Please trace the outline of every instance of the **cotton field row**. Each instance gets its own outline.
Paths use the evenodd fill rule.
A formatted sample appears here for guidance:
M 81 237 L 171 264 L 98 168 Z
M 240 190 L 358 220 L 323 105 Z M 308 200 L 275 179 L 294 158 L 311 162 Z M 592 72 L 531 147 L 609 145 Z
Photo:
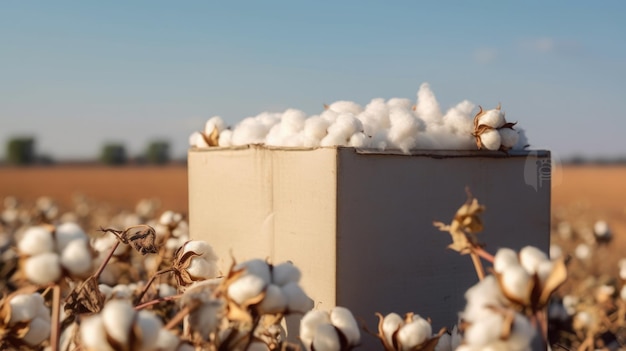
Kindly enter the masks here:
M 523 130 L 508 122 L 499 106 L 495 109 L 475 111 L 477 107 L 466 99 L 443 113 L 435 97 L 428 84 L 424 82 L 419 89 L 416 102 L 405 98 L 373 99 L 364 107 L 352 101 L 339 101 L 324 106 L 324 110 L 317 114 L 308 116 L 302 111 L 295 109 L 288 109 L 283 112 L 265 112 L 244 119 L 231 128 L 227 127 L 222 118 L 218 116 L 213 117 L 208 120 L 203 131 L 193 133 L 188 141 L 192 147 L 203 148 L 218 146 L 224 147 L 254 144 L 262 144 L 270 146 L 299 147 L 318 147 L 347 146 L 383 150 L 398 149 L 405 152 L 416 149 L 467 150 L 481 149 L 496 150 L 522 149 L 529 144 Z

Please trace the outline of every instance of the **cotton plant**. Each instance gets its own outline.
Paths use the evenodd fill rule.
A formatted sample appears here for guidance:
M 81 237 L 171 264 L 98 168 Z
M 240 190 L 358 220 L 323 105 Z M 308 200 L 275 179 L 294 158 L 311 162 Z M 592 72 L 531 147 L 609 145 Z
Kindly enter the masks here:
M 34 348 L 40 345 L 49 338 L 51 331 L 51 313 L 50 308 L 46 305 L 43 296 L 37 292 L 30 292 L 34 289 L 26 288 L 12 293 L 0 300 L 0 347 L 3 349 L 18 348 L 23 347 L 30 348 Z
M 337 306 L 329 311 L 317 310 L 310 311 L 303 316 L 300 323 L 300 339 L 306 350 L 310 351 L 315 350 L 333 351 L 350 350 L 356 347 L 360 344 L 361 338 L 360 330 L 354 317 L 350 311 L 344 307 Z
M 475 105 L 465 100 L 443 112 L 428 83 L 423 83 L 418 90 L 415 103 L 409 99 L 399 98 L 384 99 L 378 98 L 373 99 L 364 107 L 355 102 L 342 100 L 323 106 L 323 110 L 317 114 L 309 116 L 297 109 L 289 109 L 279 113 L 266 112 L 243 119 L 231 129 L 225 127 L 220 116 L 211 117 L 207 122 L 203 131 L 193 133 L 189 139 L 189 146 L 200 149 L 216 146 L 226 147 L 256 144 L 287 147 L 329 147 L 338 146 L 364 148 L 379 150 L 400 150 L 405 153 L 418 149 L 439 149 L 472 150 L 478 149 L 497 150 L 522 149 L 528 145 L 523 131 L 513 129 L 514 123 L 506 123 L 503 112 L 498 108 L 486 111 L 481 110 L 471 119 Z
M 444 328 L 434 335 L 430 321 L 417 314 L 412 313 L 408 313 L 403 317 L 396 313 L 390 313 L 384 316 L 378 313 L 379 320 L 377 337 L 378 337 L 386 351 L 433 351 L 441 341 L 440 349 L 444 348 L 443 344 L 446 340 L 441 340 L 442 335 L 447 335 Z M 447 340 L 449 346 L 451 345 L 451 341 Z

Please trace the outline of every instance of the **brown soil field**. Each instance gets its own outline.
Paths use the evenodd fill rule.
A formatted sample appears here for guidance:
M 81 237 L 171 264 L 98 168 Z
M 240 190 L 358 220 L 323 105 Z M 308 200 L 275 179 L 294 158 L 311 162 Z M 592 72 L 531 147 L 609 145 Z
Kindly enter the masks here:
M 82 195 L 91 200 L 106 204 L 114 208 L 125 210 L 133 209 L 140 200 L 148 198 L 156 198 L 160 200 L 162 209 L 169 209 L 187 214 L 188 201 L 187 190 L 187 169 L 185 165 L 173 165 L 161 167 L 153 166 L 143 166 L 109 167 L 97 165 L 73 165 L 69 166 L 57 165 L 58 166 L 16 168 L 12 167 L 0 168 L 0 198 L 7 196 L 14 196 L 26 203 L 34 202 L 39 196 L 47 196 L 53 198 L 63 209 L 72 206 L 74 195 Z
M 93 200 L 105 203 L 123 209 L 132 209 L 139 200 L 146 198 L 160 198 L 162 208 L 186 213 L 188 204 L 187 187 L 187 170 L 185 165 L 174 165 L 162 167 L 144 166 L 110 167 L 95 165 L 84 166 L 80 165 L 60 166 L 16 168 L 12 167 L 0 168 L 0 198 L 11 195 L 25 202 L 31 202 L 41 196 L 48 196 L 58 201 L 62 207 L 71 205 L 74 194 L 82 194 Z M 576 211 L 585 212 L 587 216 L 602 217 L 620 227 L 620 232 L 626 233 L 626 167 L 610 166 L 567 166 L 560 168 L 553 185 L 552 200 L 552 209 L 557 216 L 566 215 L 566 212 Z

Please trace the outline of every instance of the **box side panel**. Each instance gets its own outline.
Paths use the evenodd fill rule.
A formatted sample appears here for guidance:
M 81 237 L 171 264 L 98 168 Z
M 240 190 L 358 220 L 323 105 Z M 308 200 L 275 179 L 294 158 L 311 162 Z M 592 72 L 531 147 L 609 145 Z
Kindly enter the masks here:
M 336 247 L 335 243 L 336 223 L 336 149 L 317 149 L 303 152 L 275 150 L 273 154 L 273 206 L 274 232 L 273 245 L 275 262 L 291 261 L 303 271 L 301 285 L 314 301 L 316 306 L 335 306 L 336 276 Z
M 190 234 L 193 239 L 205 240 L 211 244 L 220 258 L 220 267 L 225 273 L 231 263 L 231 254 L 239 261 L 271 255 L 273 228 L 271 220 L 272 208 L 271 189 L 272 185 L 271 154 L 268 150 L 257 148 L 238 150 L 190 151 L 188 155 L 189 179 L 189 214 Z
M 449 234 L 437 230 L 431 223 L 435 220 L 449 222 L 466 198 L 464 188 L 469 186 L 474 195 L 487 207 L 484 217 L 485 231 L 478 236 L 487 245 L 486 249 L 493 253 L 500 247 L 519 249 L 526 245 L 533 245 L 547 251 L 549 246 L 550 210 L 550 184 L 546 169 L 541 169 L 545 161 L 549 162 L 549 154 L 530 154 L 525 157 L 496 158 L 466 157 L 458 158 L 380 155 L 359 155 L 349 150 L 341 150 L 338 168 L 338 205 L 337 260 L 338 278 L 337 303 L 352 309 L 356 317 L 367 321 L 370 328 L 375 328 L 374 312 L 414 312 L 432 318 L 434 331 L 443 326 L 452 327 L 457 321 L 458 312 L 465 308 L 464 292 L 478 281 L 470 259 L 446 248 L 451 241 Z

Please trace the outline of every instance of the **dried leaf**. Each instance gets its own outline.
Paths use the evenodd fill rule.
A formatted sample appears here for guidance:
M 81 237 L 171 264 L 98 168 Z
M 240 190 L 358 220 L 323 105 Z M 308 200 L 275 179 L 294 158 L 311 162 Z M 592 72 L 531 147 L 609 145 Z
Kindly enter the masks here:
M 450 225 L 447 225 L 441 222 L 433 222 L 433 225 L 441 231 L 445 231 L 451 234 L 453 243 L 447 247 L 461 253 L 469 253 L 473 247 L 480 247 L 475 234 L 483 230 L 483 226 L 482 221 L 479 215 L 486 210 L 484 206 L 479 204 L 477 199 L 473 197 L 469 189 L 466 189 L 468 197 L 466 201 L 457 211 Z
M 65 299 L 65 305 L 64 310 L 71 315 L 75 315 L 87 313 L 97 313 L 101 311 L 105 302 L 105 296 L 100 291 L 97 277 L 91 276 L 81 284 L 76 286 Z
M 113 233 L 123 244 L 128 244 L 141 254 L 144 255 L 150 253 L 157 253 L 158 249 L 156 245 L 156 234 L 154 229 L 147 225 L 138 225 L 129 227 L 122 231 L 109 228 L 101 228 L 100 231 Z
M 208 145 L 211 146 L 217 146 L 219 145 L 218 140 L 219 142 L 219 132 L 217 128 L 215 126 L 213 130 L 206 138 L 205 138 Z

